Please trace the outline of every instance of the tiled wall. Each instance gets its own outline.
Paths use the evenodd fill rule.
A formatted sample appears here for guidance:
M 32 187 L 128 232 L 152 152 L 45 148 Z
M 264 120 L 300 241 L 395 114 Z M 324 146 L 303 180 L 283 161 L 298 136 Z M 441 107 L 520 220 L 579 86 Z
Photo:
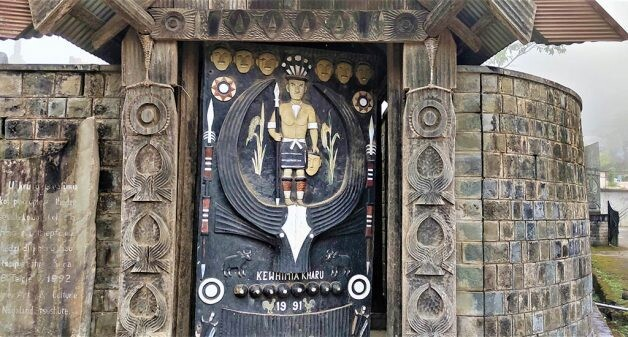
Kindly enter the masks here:
M 100 165 L 99 196 L 97 214 L 97 262 L 92 311 L 92 336 L 113 336 L 115 332 L 119 262 L 121 163 L 122 157 L 120 127 L 121 94 L 120 89 L 120 68 L 111 66 L 86 66 L 0 65 L 0 158 L 21 158 L 38 156 L 61 146 L 74 136 L 76 128 L 83 118 L 96 116 L 99 138 Z
M 458 214 L 458 283 L 458 330 L 473 335 L 499 336 L 522 335 L 587 335 L 589 331 L 591 303 L 591 277 L 588 217 L 586 198 L 579 97 L 568 89 L 542 79 L 519 73 L 482 67 L 459 67 L 458 87 L 454 96 L 458 127 L 456 139 L 456 195 Z

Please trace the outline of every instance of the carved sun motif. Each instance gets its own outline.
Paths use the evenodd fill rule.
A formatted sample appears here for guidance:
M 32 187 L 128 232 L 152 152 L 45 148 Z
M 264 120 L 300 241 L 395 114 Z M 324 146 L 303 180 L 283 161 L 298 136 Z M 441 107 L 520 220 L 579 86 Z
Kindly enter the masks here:
M 364 91 L 358 91 L 353 95 L 352 102 L 354 107 L 358 112 L 363 113 L 368 113 L 372 110 L 373 106 L 373 99 L 372 95 L 368 92 Z
M 225 102 L 231 100 L 234 96 L 236 92 L 236 85 L 233 79 L 229 77 L 223 76 L 224 77 L 219 77 L 214 80 L 211 86 L 211 90 L 213 95 L 220 101 Z

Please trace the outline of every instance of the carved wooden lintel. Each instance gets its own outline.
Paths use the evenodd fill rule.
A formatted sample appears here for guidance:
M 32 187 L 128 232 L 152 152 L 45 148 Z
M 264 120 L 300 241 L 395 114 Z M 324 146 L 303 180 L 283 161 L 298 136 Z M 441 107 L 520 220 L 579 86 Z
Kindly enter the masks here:
M 110 7 L 119 15 L 127 21 L 127 23 L 136 29 L 140 34 L 149 34 L 155 22 L 142 6 L 134 1 L 120 0 L 103 0 Z
M 154 8 L 149 11 L 155 20 L 151 35 L 156 40 L 206 40 L 229 41 L 276 41 L 349 42 L 353 41 L 374 42 L 389 42 L 422 41 L 427 37 L 424 24 L 429 12 L 422 10 L 345 11 L 339 10 L 225 10 L 201 11 L 193 9 L 171 8 Z

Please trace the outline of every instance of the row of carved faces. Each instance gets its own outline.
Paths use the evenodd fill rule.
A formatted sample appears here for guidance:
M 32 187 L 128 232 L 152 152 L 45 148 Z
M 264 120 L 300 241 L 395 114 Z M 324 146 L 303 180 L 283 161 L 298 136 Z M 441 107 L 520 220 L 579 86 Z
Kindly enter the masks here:
M 248 73 L 255 64 L 264 75 L 271 75 L 275 69 L 279 66 L 279 60 L 275 55 L 269 52 L 264 52 L 258 55 L 255 61 L 253 53 L 247 50 L 239 50 L 234 53 L 224 47 L 220 47 L 213 50 L 210 57 L 211 61 L 218 70 L 223 71 L 227 69 L 231 63 L 235 64 L 237 71 L 243 74 Z M 336 64 L 334 70 L 334 64 L 328 59 L 322 58 L 317 61 L 315 68 L 315 72 L 321 82 L 328 82 L 333 76 L 342 84 L 347 84 L 354 74 L 353 65 L 347 61 L 341 61 Z M 355 69 L 355 74 L 358 81 L 361 85 L 366 85 L 373 75 L 373 71 L 370 65 L 363 63 L 359 63 Z

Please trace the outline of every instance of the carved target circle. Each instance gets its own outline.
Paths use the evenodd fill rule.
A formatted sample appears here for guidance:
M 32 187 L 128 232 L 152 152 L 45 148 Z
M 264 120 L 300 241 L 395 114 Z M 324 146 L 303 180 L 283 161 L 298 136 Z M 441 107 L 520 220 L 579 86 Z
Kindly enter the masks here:
M 414 132 L 423 137 L 429 138 L 441 136 L 444 134 L 448 123 L 447 112 L 444 106 L 438 101 L 431 99 L 427 99 L 413 106 L 410 125 Z
M 365 275 L 358 274 L 351 277 L 348 283 L 348 289 L 350 297 L 357 300 L 361 300 L 366 298 L 370 294 L 371 286 L 369 279 Z
M 211 305 L 220 302 L 224 295 L 224 284 L 219 280 L 215 278 L 209 278 L 202 281 L 198 289 L 198 295 L 201 300 L 205 303 Z
M 372 95 L 368 92 L 364 91 L 358 91 L 353 95 L 352 102 L 354 107 L 358 112 L 363 113 L 368 113 L 372 110 L 373 106 L 373 99 Z
M 172 11 L 174 12 L 169 12 L 164 18 L 163 20 L 165 28 L 169 31 L 175 33 L 177 33 L 183 30 L 185 26 L 185 19 L 183 15 L 181 13 Z
M 157 97 L 153 96 L 137 96 L 132 102 L 129 109 L 129 120 L 132 130 L 138 134 L 149 135 L 163 131 L 167 126 L 169 121 L 170 115 L 163 101 Z
M 220 101 L 225 102 L 231 100 L 234 96 L 236 92 L 236 84 L 232 78 L 223 76 L 224 77 L 219 77 L 214 80 L 211 86 L 211 90 L 213 95 Z
M 400 13 L 394 20 L 394 30 L 397 35 L 402 38 L 412 36 L 417 29 L 419 25 L 417 18 L 413 14 L 409 13 Z

